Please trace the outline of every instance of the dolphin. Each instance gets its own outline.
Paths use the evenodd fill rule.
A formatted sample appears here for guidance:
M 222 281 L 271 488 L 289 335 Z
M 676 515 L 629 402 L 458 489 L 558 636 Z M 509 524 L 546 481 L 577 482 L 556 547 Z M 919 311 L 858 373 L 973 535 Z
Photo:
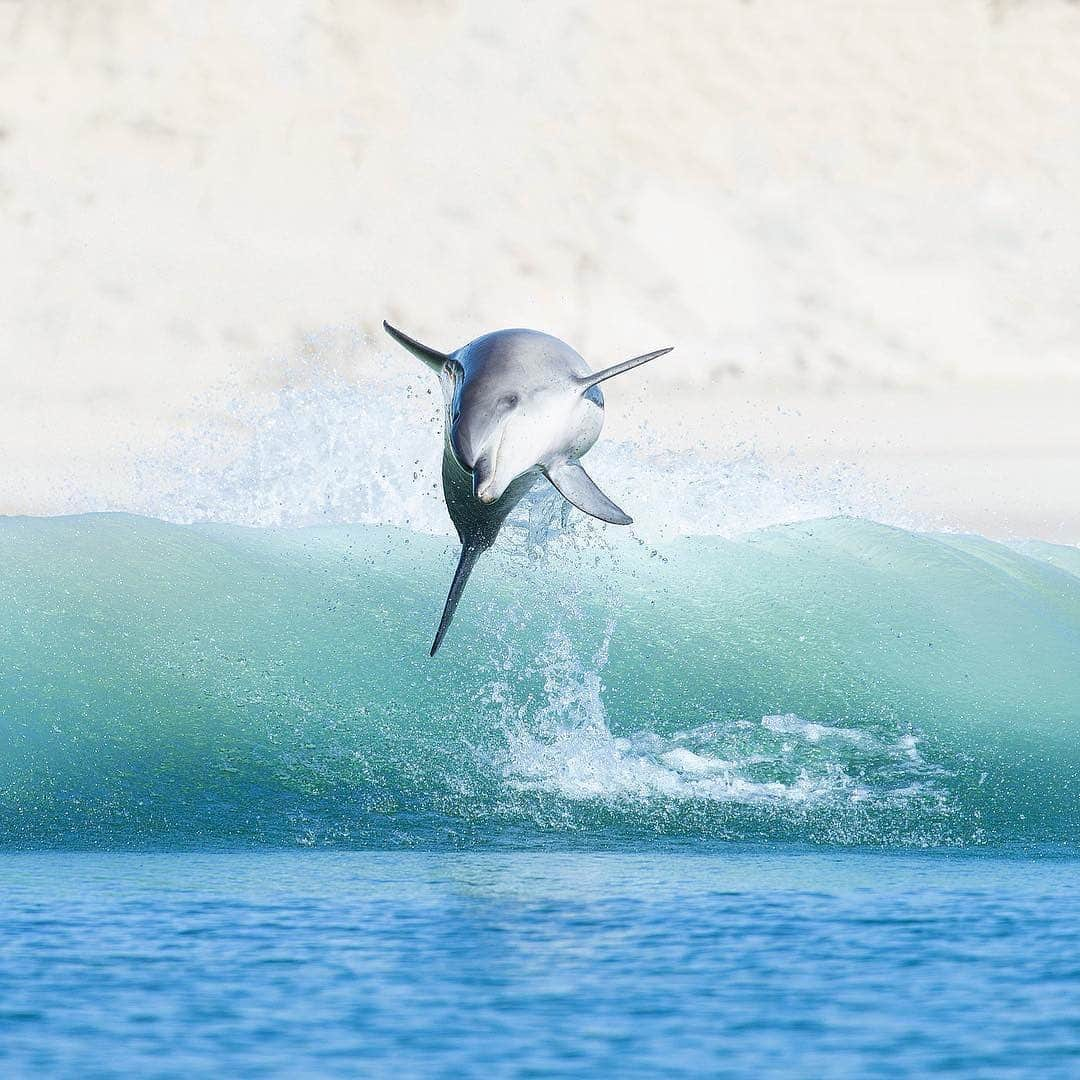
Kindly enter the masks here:
M 672 351 L 670 347 L 643 354 L 593 374 L 578 352 L 556 337 L 528 329 L 507 329 L 486 334 L 447 354 L 422 344 L 384 321 L 386 333 L 438 374 L 446 405 L 446 415 L 442 475 L 445 503 L 463 546 L 430 653 L 433 657 L 442 643 L 475 562 L 493 543 L 507 516 L 541 477 L 545 477 L 571 505 L 605 522 L 627 526 L 633 520 L 599 489 L 580 464 L 580 458 L 595 444 L 603 424 L 604 400 L 598 384 Z

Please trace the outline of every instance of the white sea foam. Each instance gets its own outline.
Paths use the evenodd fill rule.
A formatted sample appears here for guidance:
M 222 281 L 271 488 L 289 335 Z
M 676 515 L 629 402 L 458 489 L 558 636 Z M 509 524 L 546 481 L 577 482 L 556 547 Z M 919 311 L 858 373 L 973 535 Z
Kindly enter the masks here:
M 506 786 L 518 792 L 540 792 L 569 800 L 619 804 L 672 800 L 760 805 L 781 804 L 805 806 L 851 804 L 885 800 L 898 801 L 937 796 L 935 770 L 925 768 L 917 752 L 917 738 L 909 733 L 898 736 L 805 721 L 793 714 L 762 717 L 756 735 L 745 722 L 723 720 L 666 735 L 646 730 L 616 735 L 609 726 L 602 685 L 607 639 L 592 661 L 584 664 L 569 637 L 562 630 L 552 633 L 540 661 L 544 675 L 544 699 L 537 705 L 517 700 L 515 686 L 501 680 L 491 687 L 492 701 L 500 712 L 506 748 L 498 763 Z M 866 770 L 851 770 L 855 757 L 878 765 L 866 779 Z
M 796 735 L 810 743 L 817 744 L 827 737 L 833 737 L 849 741 L 858 745 L 867 746 L 874 741 L 863 732 L 853 729 L 829 726 L 803 720 L 794 714 L 788 714 L 762 717 L 762 726 L 775 733 Z

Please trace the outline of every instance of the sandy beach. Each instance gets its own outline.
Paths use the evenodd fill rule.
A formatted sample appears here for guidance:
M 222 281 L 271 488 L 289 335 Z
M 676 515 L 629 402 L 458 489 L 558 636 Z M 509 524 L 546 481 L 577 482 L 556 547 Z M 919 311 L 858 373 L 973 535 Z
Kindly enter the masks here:
M 749 447 L 772 461 L 852 466 L 888 501 L 930 526 L 1080 543 L 1080 65 L 1080 6 L 1060 0 L 899 4 L 523 4 L 383 3 L 139 4 L 0 4 L 0 401 L 0 512 L 46 514 L 137 505 L 142 463 L 167 455 L 172 436 L 229 420 L 234 402 L 273 402 L 313 337 L 335 327 L 355 342 L 316 365 L 359 384 L 406 360 L 380 334 L 383 317 L 446 349 L 497 326 L 530 325 L 565 337 L 597 368 L 661 344 L 678 348 L 636 384 L 611 385 L 608 433 L 695 449 L 723 461 Z

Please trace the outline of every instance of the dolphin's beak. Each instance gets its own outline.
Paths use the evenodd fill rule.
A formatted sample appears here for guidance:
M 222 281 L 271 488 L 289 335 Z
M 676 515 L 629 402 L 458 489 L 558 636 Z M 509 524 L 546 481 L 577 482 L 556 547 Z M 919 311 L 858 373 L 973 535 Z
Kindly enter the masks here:
M 497 462 L 506 425 L 503 421 L 493 432 L 487 433 L 481 444 L 469 437 L 471 433 L 459 428 L 452 434 L 452 446 L 456 457 L 464 469 L 472 475 L 474 496 L 482 503 L 489 504 L 496 502 L 504 494 L 506 483 L 501 483 L 497 475 Z
M 487 505 L 497 502 L 505 493 L 517 474 L 508 470 L 504 452 L 510 417 L 502 416 L 492 425 L 456 424 L 451 432 L 451 447 L 455 457 L 464 470 L 472 475 L 474 495 L 479 502 Z
M 495 453 L 486 451 L 476 462 L 472 471 L 473 476 L 474 494 L 481 503 L 490 504 L 498 500 L 504 492 L 497 482 L 495 463 Z
M 490 474 L 485 480 L 480 483 L 474 483 L 475 487 L 475 495 L 481 503 L 490 504 L 498 500 L 499 494 L 495 489 L 495 479 L 494 474 Z
M 465 471 L 472 473 L 476 467 L 480 456 L 466 433 L 461 427 L 456 425 L 451 432 L 451 447 L 455 458 Z

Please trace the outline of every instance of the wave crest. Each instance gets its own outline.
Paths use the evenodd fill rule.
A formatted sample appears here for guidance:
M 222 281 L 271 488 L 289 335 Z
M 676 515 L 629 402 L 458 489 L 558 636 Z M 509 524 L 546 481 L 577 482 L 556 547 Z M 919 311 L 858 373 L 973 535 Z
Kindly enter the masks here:
M 827 843 L 928 844 L 1015 840 L 1074 841 L 1079 824 L 1080 585 L 1069 549 L 1016 550 L 976 538 L 930 536 L 852 520 L 820 521 L 767 530 L 738 541 L 693 537 L 654 547 L 630 541 L 601 548 L 564 536 L 549 540 L 545 557 L 511 545 L 491 554 L 462 610 L 444 656 L 428 661 L 426 647 L 453 555 L 445 539 L 384 527 L 257 529 L 218 525 L 181 526 L 122 514 L 0 520 L 0 827 L 7 844 L 318 843 L 359 846 L 541 844 L 649 837 L 790 839 Z

